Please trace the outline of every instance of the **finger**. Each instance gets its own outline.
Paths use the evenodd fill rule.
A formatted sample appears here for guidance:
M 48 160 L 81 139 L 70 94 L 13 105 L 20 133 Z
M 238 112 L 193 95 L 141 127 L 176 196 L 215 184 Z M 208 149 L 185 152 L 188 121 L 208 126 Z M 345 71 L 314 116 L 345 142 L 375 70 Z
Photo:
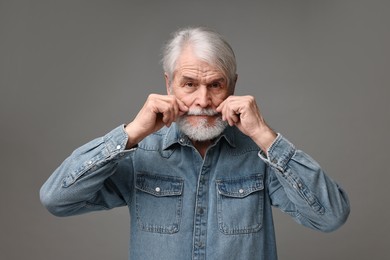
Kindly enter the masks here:
M 235 125 L 240 122 L 240 108 L 238 103 L 233 100 L 229 100 L 231 101 L 225 103 L 224 105 L 220 107 L 220 112 L 221 110 L 223 120 L 226 120 L 229 124 L 231 126 Z
M 174 100 L 174 102 L 169 107 L 167 112 L 167 116 L 168 116 L 166 124 L 168 127 L 177 119 L 180 114 L 180 109 L 178 104 L 176 100 Z
M 168 126 L 170 126 L 172 122 L 174 122 L 178 116 L 179 114 L 179 106 L 176 99 L 174 101 L 173 99 L 171 106 L 169 107 L 171 111 L 171 114 L 169 124 Z
M 227 121 L 230 126 L 236 125 L 240 120 L 239 114 L 237 114 L 233 111 L 229 112 L 225 115 L 225 117 Z
M 227 107 L 226 104 L 226 100 L 222 102 L 216 109 L 217 112 L 221 114 L 223 122 L 224 121 L 226 121 L 226 111 Z
M 184 102 L 179 99 L 176 99 L 178 106 L 179 111 L 178 115 L 182 115 L 186 113 L 189 109 L 184 103 Z
M 234 115 L 234 112 L 231 105 L 231 102 L 230 102 L 226 100 L 222 106 L 220 106 L 221 113 L 222 115 L 222 119 L 226 121 L 228 121 L 229 124 L 232 125 L 232 115 Z
M 162 120 L 160 121 L 165 125 L 169 125 L 172 120 L 172 115 L 173 117 L 175 113 L 175 109 L 173 104 L 172 103 L 171 99 L 168 99 L 162 96 L 158 97 L 160 98 L 154 100 L 154 110 L 157 116 L 156 119 L 158 121 Z
M 183 104 L 180 104 L 181 101 L 175 98 L 172 102 L 170 108 L 169 106 L 170 112 L 169 122 L 167 122 L 167 126 L 169 127 L 173 122 L 175 122 L 180 115 L 186 113 L 181 111 L 181 110 L 186 109 L 185 105 L 183 108 Z
M 231 120 L 235 123 L 233 124 L 237 124 L 240 120 L 240 114 L 233 114 L 231 117 Z
M 168 109 L 162 112 L 162 120 L 165 125 L 170 125 L 171 117 L 172 117 L 171 114 L 172 114 L 170 110 Z
M 217 112 L 222 113 L 223 110 L 227 101 L 227 99 L 224 100 L 224 101 L 220 103 L 216 109 Z

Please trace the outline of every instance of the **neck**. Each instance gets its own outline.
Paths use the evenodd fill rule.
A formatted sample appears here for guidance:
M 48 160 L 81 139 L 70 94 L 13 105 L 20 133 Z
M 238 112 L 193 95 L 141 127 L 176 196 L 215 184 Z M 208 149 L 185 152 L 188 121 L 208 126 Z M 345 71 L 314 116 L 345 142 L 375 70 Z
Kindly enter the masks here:
M 194 147 L 195 147 L 202 157 L 203 159 L 205 155 L 208 148 L 212 145 L 213 141 L 214 140 L 200 141 L 195 141 L 191 140 L 192 143 Z

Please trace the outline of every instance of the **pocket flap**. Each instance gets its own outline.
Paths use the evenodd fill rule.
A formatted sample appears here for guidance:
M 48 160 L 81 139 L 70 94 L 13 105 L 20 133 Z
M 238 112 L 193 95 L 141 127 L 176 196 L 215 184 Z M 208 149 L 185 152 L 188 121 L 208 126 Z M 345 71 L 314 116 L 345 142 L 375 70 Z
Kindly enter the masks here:
M 142 173 L 137 175 L 136 180 L 136 188 L 145 192 L 151 194 L 155 196 L 176 196 L 182 194 L 183 186 L 183 179 L 173 176 L 159 175 L 155 175 Z
M 230 197 L 243 198 L 254 192 L 259 191 L 264 189 L 263 178 L 263 174 L 258 174 L 240 178 L 232 179 L 217 180 L 217 188 L 219 193 L 225 196 Z

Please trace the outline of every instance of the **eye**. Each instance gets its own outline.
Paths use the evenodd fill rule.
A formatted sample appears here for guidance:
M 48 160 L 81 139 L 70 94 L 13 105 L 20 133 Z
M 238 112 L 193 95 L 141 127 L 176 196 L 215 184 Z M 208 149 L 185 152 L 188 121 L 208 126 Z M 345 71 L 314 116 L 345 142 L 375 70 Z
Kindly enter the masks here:
M 192 82 L 187 82 L 186 81 L 185 86 L 191 88 L 195 87 L 195 84 Z
M 219 82 L 212 82 L 214 83 L 210 84 L 210 88 L 220 88 L 221 87 L 221 83 Z

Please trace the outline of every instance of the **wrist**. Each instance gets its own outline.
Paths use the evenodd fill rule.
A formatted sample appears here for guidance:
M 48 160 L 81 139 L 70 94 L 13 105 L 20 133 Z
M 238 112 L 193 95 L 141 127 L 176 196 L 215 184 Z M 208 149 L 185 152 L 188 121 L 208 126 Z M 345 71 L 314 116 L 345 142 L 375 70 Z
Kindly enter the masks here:
M 271 146 L 277 137 L 277 133 L 273 130 L 267 126 L 268 127 L 264 127 L 258 131 L 255 132 L 251 137 L 253 141 L 257 144 L 264 153 L 267 153 L 268 150 Z
M 143 138 L 144 137 L 140 137 L 139 133 L 138 135 L 136 130 L 135 132 L 135 126 L 134 128 L 133 122 L 129 123 L 130 124 L 125 125 L 125 132 L 126 132 L 128 137 L 126 145 L 126 149 L 129 149 L 136 146 Z

